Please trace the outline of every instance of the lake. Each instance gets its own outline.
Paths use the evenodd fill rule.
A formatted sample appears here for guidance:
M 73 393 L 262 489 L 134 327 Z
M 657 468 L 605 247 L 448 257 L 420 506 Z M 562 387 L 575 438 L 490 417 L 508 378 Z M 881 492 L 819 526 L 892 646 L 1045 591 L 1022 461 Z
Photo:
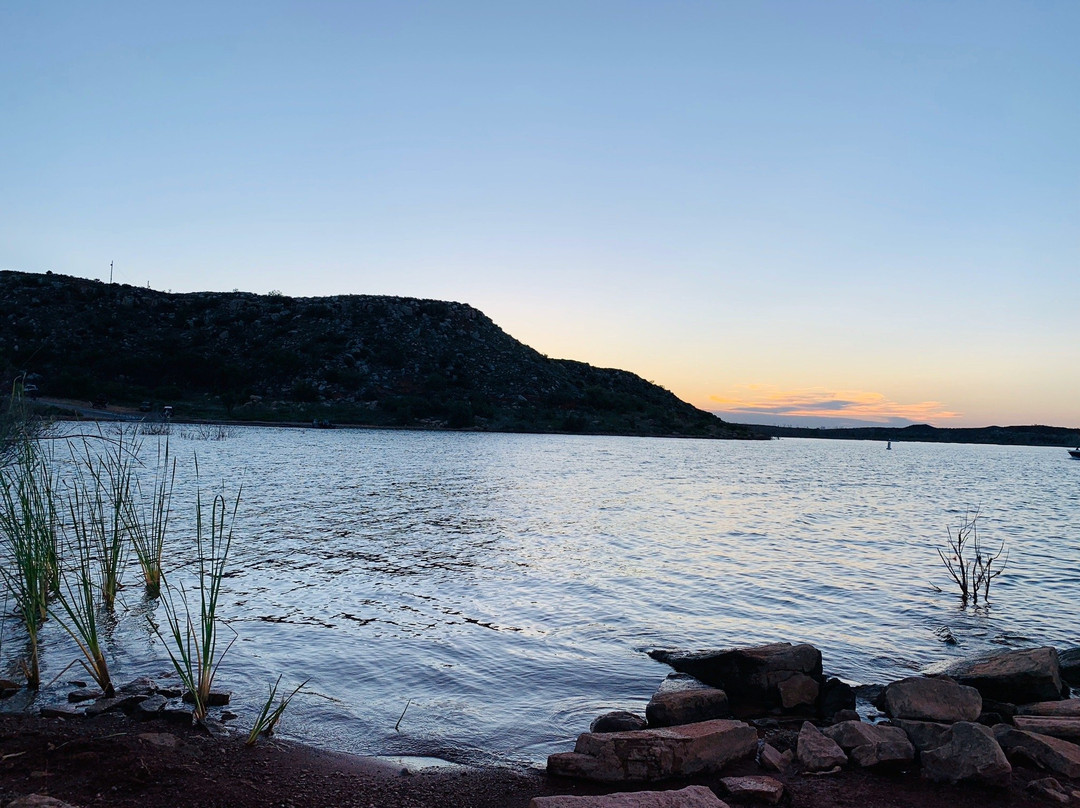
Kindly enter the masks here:
M 614 709 L 641 710 L 669 669 L 646 656 L 648 648 L 719 648 L 776 641 L 809 642 L 823 650 L 825 671 L 853 683 L 887 682 L 945 658 L 1043 643 L 1066 647 L 1080 644 L 1076 612 L 1080 602 L 1080 464 L 1063 449 L 896 443 L 889 452 L 882 443 L 787 439 L 757 442 L 394 431 L 237 428 L 223 441 L 182 439 L 175 426 L 170 448 L 180 463 L 166 563 L 177 582 L 193 556 L 194 454 L 203 491 L 242 492 L 220 612 L 238 635 L 218 674 L 217 686 L 232 691 L 237 726 L 247 727 L 279 673 L 284 687 L 310 681 L 285 714 L 283 736 L 355 753 L 441 755 L 465 762 L 540 763 L 550 752 L 566 750 L 597 714 Z M 992 587 L 989 609 L 964 610 L 935 550 L 946 546 L 947 531 L 977 507 L 982 543 L 1009 548 L 1009 566 Z M 148 624 L 161 606 L 144 598 L 135 567 L 129 570 L 108 649 L 115 681 L 168 671 L 167 655 Z M 43 630 L 43 681 L 51 681 L 76 655 L 74 647 L 52 623 Z M 9 618 L 3 654 L 9 669 L 20 639 Z M 145 436 L 142 455 L 153 464 L 158 438 Z M 38 697 L 42 703 L 63 692 L 58 684 Z M 942 642 L 946 628 L 960 645 Z M 4 708 L 27 706 L 19 696 Z

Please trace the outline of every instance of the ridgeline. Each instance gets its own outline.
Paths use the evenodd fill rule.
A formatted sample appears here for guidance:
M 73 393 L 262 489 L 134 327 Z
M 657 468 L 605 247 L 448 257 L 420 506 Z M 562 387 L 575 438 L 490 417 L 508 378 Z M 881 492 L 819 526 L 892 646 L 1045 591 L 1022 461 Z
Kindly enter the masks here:
M 8 386 L 22 374 L 39 396 L 137 407 L 146 404 L 152 414 L 170 405 L 176 417 L 253 421 L 318 421 L 342 424 L 510 431 L 727 438 L 762 438 L 755 428 L 733 425 L 681 401 L 669 391 L 623 370 L 596 368 L 581 362 L 551 359 L 510 337 L 481 312 L 463 303 L 363 295 L 304 298 L 236 292 L 175 294 L 60 275 L 1 271 L 0 280 L 0 380 Z

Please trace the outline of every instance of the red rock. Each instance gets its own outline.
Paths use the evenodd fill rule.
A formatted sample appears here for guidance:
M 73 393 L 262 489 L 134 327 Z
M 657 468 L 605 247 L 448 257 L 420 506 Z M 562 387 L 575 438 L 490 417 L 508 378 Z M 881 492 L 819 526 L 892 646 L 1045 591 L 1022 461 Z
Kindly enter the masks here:
M 729 808 L 728 805 L 715 796 L 711 790 L 704 786 L 690 786 L 679 790 L 655 792 L 649 791 L 618 793 L 599 796 L 575 796 L 571 795 L 542 797 L 534 797 L 530 802 L 528 808 Z
M 1080 699 L 1066 699 L 1058 701 L 1038 702 L 1019 706 L 1017 712 L 1021 715 L 1067 717 L 1075 717 L 1080 718 Z
M 579 736 L 574 752 L 554 754 L 548 757 L 548 773 L 555 775 L 603 781 L 648 781 L 718 771 L 729 762 L 754 754 L 757 747 L 757 731 L 741 721 L 717 719 L 688 725 L 613 733 L 585 733 Z
M 942 745 L 921 754 L 922 776 L 937 782 L 957 783 L 962 781 L 996 785 L 1003 785 L 1009 780 L 1012 769 L 993 732 L 987 727 L 969 722 L 957 722 L 949 727 L 945 741 Z
M 721 782 L 730 796 L 739 800 L 744 800 L 777 804 L 784 794 L 784 785 L 773 778 L 765 776 L 745 776 L 743 777 L 734 777 L 722 778 Z
M 975 688 L 958 684 L 948 679 L 925 677 L 909 677 L 888 685 L 884 692 L 886 711 L 891 717 L 906 720 L 951 722 L 976 720 L 982 711 L 982 696 Z
M 1080 740 L 1080 717 L 1027 716 L 1019 715 L 1013 719 L 1014 724 L 1018 729 L 1068 740 L 1075 741 Z
M 848 762 L 847 756 L 836 742 L 824 735 L 810 722 L 804 722 L 800 731 L 797 742 L 797 758 L 805 770 L 813 772 L 825 771 Z
M 1071 778 L 1080 777 L 1080 746 L 1061 739 L 1017 729 L 1002 723 L 993 729 L 995 737 L 1007 755 L 1019 757 L 1032 762 L 1055 773 Z

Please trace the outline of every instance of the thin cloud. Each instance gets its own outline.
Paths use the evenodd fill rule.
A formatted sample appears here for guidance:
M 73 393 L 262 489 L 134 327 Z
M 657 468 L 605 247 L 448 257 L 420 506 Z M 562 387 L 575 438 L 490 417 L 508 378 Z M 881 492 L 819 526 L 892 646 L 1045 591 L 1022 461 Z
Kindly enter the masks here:
M 958 418 L 961 413 L 948 410 L 942 403 L 935 401 L 904 403 L 894 401 L 879 393 L 866 391 L 839 391 L 822 388 L 806 388 L 795 390 L 785 390 L 759 385 L 749 385 L 736 388 L 731 395 L 714 395 L 709 399 L 727 413 L 779 416 L 828 417 L 874 421 L 888 423 L 900 420 L 916 423 Z

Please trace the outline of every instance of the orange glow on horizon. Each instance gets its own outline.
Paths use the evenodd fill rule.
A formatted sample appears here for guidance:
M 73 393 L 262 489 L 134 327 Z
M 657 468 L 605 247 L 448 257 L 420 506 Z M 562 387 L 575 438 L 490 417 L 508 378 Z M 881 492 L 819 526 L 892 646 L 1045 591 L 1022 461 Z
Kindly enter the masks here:
M 893 401 L 881 393 L 855 390 L 834 390 L 826 388 L 808 388 L 785 390 L 766 385 L 743 385 L 732 389 L 727 395 L 713 395 L 709 397 L 710 409 L 720 409 L 727 413 L 772 416 L 779 418 L 786 416 L 803 417 L 856 419 L 886 423 L 900 420 L 922 423 L 960 418 L 962 413 L 949 410 L 939 401 L 904 403 Z

